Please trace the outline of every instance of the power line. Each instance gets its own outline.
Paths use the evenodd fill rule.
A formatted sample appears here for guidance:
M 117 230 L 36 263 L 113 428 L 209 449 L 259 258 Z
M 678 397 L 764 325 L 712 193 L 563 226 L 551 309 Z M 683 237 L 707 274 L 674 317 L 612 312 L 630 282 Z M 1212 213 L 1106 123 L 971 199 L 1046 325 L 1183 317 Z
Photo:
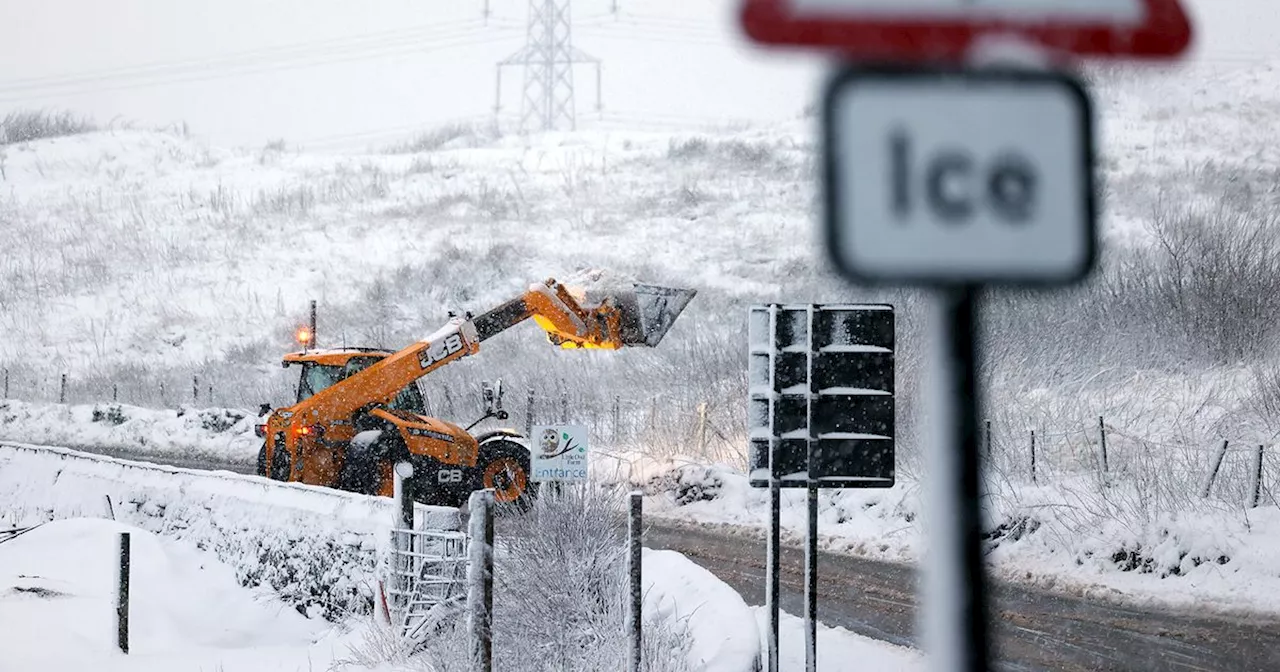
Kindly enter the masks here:
M 515 28 L 498 29 L 501 34 L 486 35 L 464 31 L 418 35 L 368 44 L 354 44 L 339 48 L 319 49 L 283 54 L 273 62 L 254 61 L 243 58 L 191 62 L 187 65 L 107 76 L 78 76 L 73 80 L 38 83 L 29 79 L 26 84 L 0 85 L 0 101 L 10 101 L 38 96 L 69 95 L 200 81 L 279 70 L 293 69 L 411 54 L 424 54 L 447 49 L 505 41 L 515 35 Z

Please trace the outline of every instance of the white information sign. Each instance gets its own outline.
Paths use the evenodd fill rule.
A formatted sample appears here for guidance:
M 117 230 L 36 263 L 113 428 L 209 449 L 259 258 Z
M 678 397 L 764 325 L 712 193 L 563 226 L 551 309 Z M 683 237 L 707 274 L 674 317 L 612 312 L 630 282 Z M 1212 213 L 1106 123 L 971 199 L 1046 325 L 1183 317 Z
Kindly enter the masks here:
M 836 264 L 852 279 L 872 282 L 1065 284 L 1083 277 L 1094 263 L 1096 210 L 1093 175 L 1093 130 L 1089 97 L 1075 80 L 1057 74 L 1007 71 L 960 72 L 849 70 L 834 80 L 828 91 L 825 110 L 826 198 L 828 245 Z
M 578 425 L 537 425 L 532 428 L 532 433 L 530 437 L 532 480 L 537 482 L 560 481 L 576 482 L 588 480 L 588 433 L 585 427 Z

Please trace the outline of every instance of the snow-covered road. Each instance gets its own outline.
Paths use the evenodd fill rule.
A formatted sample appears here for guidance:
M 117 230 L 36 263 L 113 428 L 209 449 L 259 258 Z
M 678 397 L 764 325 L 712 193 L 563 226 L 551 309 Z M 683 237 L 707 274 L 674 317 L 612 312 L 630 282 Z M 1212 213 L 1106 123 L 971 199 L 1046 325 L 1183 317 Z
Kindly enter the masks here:
M 1002 669 L 1055 671 L 1138 670 L 1170 669 L 1161 665 L 1176 660 L 1184 670 L 1263 672 L 1280 669 L 1280 621 L 1238 618 L 1113 605 L 1101 596 L 1079 596 L 1050 593 L 1004 583 L 997 586 L 995 597 L 995 642 Z M 916 627 L 916 573 L 912 567 L 823 552 L 819 560 L 819 616 L 822 622 L 864 636 L 907 646 L 918 646 Z M 762 540 L 692 526 L 649 523 L 645 546 L 678 550 L 738 590 L 750 605 L 763 605 L 765 549 Z M 784 547 L 781 607 L 795 614 L 803 613 L 803 571 L 801 550 Z M 803 638 L 799 630 L 781 636 Z

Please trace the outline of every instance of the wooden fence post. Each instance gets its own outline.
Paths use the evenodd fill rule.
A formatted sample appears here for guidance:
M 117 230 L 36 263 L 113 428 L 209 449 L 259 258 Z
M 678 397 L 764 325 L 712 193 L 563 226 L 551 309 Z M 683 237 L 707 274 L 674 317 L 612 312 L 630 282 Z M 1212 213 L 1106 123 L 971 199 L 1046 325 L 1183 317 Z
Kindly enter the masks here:
M 615 395 L 613 403 L 612 416 L 613 426 L 612 439 L 616 444 L 619 439 L 620 433 L 620 395 Z
M 697 436 L 699 455 L 705 454 L 706 444 L 707 410 L 707 402 L 700 402 L 697 408 L 698 417 Z
M 1105 426 L 1103 416 L 1099 416 L 1098 423 L 1100 435 L 1101 458 L 1102 466 L 1102 470 L 1105 475 L 1109 472 L 1108 455 L 1107 448 Z
M 1229 440 L 1224 440 L 1216 455 L 1208 478 L 1202 490 L 1201 497 L 1206 498 L 1210 495 L 1212 487 L 1218 474 L 1228 448 Z
M 1030 435 L 1030 472 L 1033 485 L 1037 484 L 1036 463 L 1036 445 L 1035 430 L 1031 430 Z
M 117 639 L 120 650 L 125 654 L 129 654 L 129 598 L 131 563 L 130 532 L 121 532 L 119 540 L 118 573 L 117 608 Z
M 493 520 L 494 491 L 489 489 L 475 491 L 471 494 L 468 506 L 470 544 L 469 549 L 467 611 L 472 648 L 477 672 L 492 672 L 493 556 L 494 529 Z
M 525 429 L 525 433 L 526 437 L 532 439 L 532 429 L 535 422 L 535 391 L 531 386 L 527 391 L 527 397 Z
M 1263 487 L 1263 475 L 1264 455 L 1265 445 L 1258 445 L 1255 458 L 1255 467 L 1253 476 L 1251 505 L 1250 508 L 1257 508 L 1261 501 L 1261 495 Z
M 67 373 L 61 374 L 60 382 L 59 403 L 62 404 L 66 404 Z
M 643 493 L 639 491 L 630 493 L 629 539 L 630 579 L 630 604 L 628 628 L 630 639 L 630 647 L 629 672 L 640 672 L 642 651 L 642 608 L 643 600 L 642 577 L 642 511 Z

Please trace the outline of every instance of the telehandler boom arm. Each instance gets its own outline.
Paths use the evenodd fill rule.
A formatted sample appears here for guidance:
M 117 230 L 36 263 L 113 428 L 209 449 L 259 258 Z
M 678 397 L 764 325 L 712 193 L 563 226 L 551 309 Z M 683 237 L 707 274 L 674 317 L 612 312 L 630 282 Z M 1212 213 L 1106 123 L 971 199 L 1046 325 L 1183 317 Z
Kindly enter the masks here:
M 520 296 L 478 316 L 453 317 L 443 328 L 423 339 L 330 386 L 298 404 L 294 409 L 295 423 L 324 426 L 350 418 L 361 409 L 387 404 L 404 388 L 418 379 L 458 359 L 479 352 L 479 343 L 531 318 L 546 332 L 551 342 L 564 348 L 619 349 L 625 347 L 655 347 L 693 296 L 693 291 L 636 284 L 632 291 L 610 293 L 589 304 L 587 294 L 576 296 L 563 284 L 550 280 L 532 285 Z

